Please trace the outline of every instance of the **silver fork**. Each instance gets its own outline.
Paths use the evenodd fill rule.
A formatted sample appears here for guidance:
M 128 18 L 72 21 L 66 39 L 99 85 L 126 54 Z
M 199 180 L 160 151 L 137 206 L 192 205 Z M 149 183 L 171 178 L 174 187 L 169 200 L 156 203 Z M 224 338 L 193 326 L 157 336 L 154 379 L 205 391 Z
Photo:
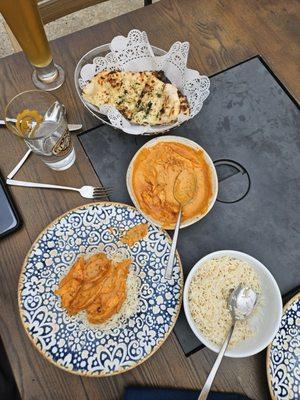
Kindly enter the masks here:
M 107 198 L 108 194 L 111 194 L 112 188 L 97 187 L 89 186 L 84 186 L 79 188 L 49 184 L 21 181 L 11 179 L 7 179 L 6 182 L 8 185 L 17 186 L 37 188 L 56 189 L 68 190 L 75 191 L 79 192 L 81 196 L 85 198 L 96 199 L 103 199 Z

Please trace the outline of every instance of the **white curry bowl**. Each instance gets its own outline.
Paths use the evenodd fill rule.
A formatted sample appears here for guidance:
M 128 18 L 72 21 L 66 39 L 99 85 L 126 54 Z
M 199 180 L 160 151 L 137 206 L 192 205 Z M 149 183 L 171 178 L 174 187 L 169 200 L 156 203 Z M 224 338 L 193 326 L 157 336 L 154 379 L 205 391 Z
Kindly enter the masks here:
M 191 315 L 188 298 L 188 294 L 191 281 L 196 272 L 202 267 L 204 263 L 214 258 L 219 258 L 223 256 L 229 256 L 247 262 L 256 272 L 260 282 L 261 288 L 261 293 L 258 301 L 257 308 L 249 318 L 249 325 L 253 328 L 254 332 L 253 336 L 242 341 L 233 347 L 229 347 L 224 356 L 235 358 L 241 358 L 251 356 L 258 353 L 267 347 L 274 337 L 278 330 L 280 324 L 282 313 L 282 300 L 279 288 L 273 276 L 265 266 L 260 261 L 249 255 L 238 251 L 230 250 L 221 250 L 209 254 L 198 261 L 191 270 L 187 278 L 184 289 L 184 296 L 183 301 L 185 314 L 188 322 L 193 332 L 202 343 L 211 350 L 218 353 L 220 349 L 216 344 L 212 342 L 206 337 L 202 333 L 197 327 Z
M 210 167 L 212 179 L 213 187 L 213 194 L 210 200 L 209 205 L 205 213 L 199 214 L 181 223 L 180 229 L 193 224 L 200 220 L 209 213 L 216 201 L 218 192 L 218 179 L 215 167 L 213 161 L 204 149 L 200 145 L 193 141 L 183 137 L 169 135 L 165 136 L 157 137 L 149 141 L 140 148 L 136 153 L 132 159 L 129 165 L 127 172 L 126 179 L 127 189 L 131 199 L 135 206 L 144 216 L 147 220 L 157 226 L 162 227 L 160 221 L 154 219 L 142 210 L 132 188 L 132 178 L 133 166 L 136 159 L 141 150 L 145 148 L 149 148 L 154 146 L 160 142 L 174 142 L 181 143 L 194 149 L 203 151 L 207 165 Z M 167 226 L 163 226 L 163 228 L 167 230 L 175 228 L 175 224 Z

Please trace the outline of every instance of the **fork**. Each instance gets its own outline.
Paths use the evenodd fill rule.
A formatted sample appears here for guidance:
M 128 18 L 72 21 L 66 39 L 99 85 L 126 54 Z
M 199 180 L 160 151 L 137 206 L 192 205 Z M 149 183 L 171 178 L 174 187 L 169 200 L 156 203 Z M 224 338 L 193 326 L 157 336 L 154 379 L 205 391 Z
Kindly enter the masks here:
M 56 189 L 68 190 L 75 191 L 79 192 L 81 196 L 85 198 L 96 199 L 105 199 L 112 190 L 112 188 L 97 187 L 89 186 L 83 186 L 79 188 L 64 186 L 40 183 L 21 181 L 11 179 L 7 179 L 6 182 L 8 185 L 17 186 L 37 188 Z

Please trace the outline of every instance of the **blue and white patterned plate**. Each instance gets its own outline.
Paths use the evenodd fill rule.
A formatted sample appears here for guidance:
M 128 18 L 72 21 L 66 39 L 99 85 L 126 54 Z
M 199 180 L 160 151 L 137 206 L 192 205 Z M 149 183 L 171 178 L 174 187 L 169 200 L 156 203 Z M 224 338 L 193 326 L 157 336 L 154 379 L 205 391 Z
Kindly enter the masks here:
M 279 329 L 272 343 L 269 345 L 267 353 L 267 372 L 269 387 L 272 399 L 277 400 L 300 400 L 300 292 L 285 305 Z
M 163 343 L 171 331 L 178 317 L 182 299 L 183 277 L 182 267 L 178 256 L 172 279 L 167 282 L 163 277 L 170 248 L 170 240 L 166 232 L 148 223 L 148 236 L 136 243 L 130 250 L 134 269 L 140 280 L 139 303 L 136 313 L 127 319 L 125 324 L 110 331 L 104 331 L 94 326 L 89 325 L 77 315 L 70 317 L 60 305 L 60 298 L 53 293 L 62 278 L 79 253 L 87 253 L 99 250 L 111 254 L 121 246 L 114 231 L 121 232 L 140 223 L 147 223 L 144 217 L 133 207 L 117 203 L 92 203 L 69 211 L 51 223 L 39 236 L 30 250 L 24 262 L 20 277 L 18 294 L 21 319 L 28 335 L 41 354 L 57 366 L 76 374 L 94 376 L 106 376 L 124 372 L 140 364 L 153 354 Z

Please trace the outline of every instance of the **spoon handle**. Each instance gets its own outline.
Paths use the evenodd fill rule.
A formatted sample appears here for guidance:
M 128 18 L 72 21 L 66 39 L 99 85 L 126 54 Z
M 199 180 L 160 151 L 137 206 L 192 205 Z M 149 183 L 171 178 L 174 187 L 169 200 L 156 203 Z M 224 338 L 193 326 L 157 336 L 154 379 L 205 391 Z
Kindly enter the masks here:
M 176 249 L 178 236 L 181 220 L 182 212 L 182 208 L 180 208 L 176 224 L 172 242 L 170 253 L 167 266 L 164 277 L 168 280 L 172 278 L 173 267 L 174 265 L 174 261 Z
M 225 352 L 227 348 L 234 330 L 235 324 L 236 323 L 232 324 L 232 325 L 228 334 L 218 355 L 216 360 L 209 374 L 200 394 L 198 398 L 198 400 L 206 400 L 209 394 L 213 381 L 218 370 L 222 360 Z

